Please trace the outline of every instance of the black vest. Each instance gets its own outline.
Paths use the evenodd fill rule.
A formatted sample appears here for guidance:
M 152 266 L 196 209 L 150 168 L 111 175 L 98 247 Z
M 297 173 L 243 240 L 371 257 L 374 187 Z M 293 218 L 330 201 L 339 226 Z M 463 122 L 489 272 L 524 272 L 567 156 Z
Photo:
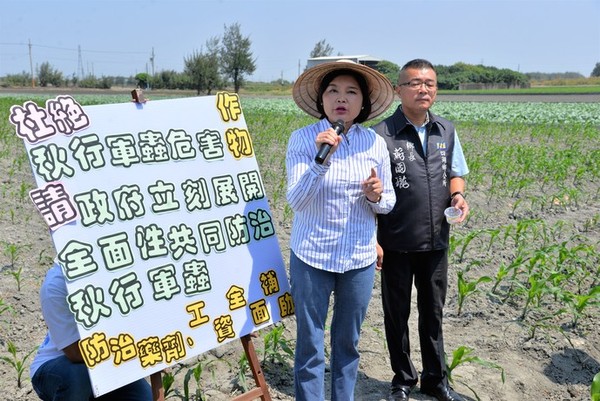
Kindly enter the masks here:
M 393 115 L 374 126 L 373 129 L 386 141 L 391 160 L 392 178 L 397 200 L 394 209 L 387 215 L 378 215 L 378 242 L 383 248 L 401 252 L 439 250 L 447 248 L 449 240 L 449 226 L 444 217 L 444 209 L 450 205 L 450 180 L 455 128 L 451 122 L 429 112 L 429 121 L 426 126 L 427 134 L 427 154 L 424 154 L 420 139 L 414 126 L 408 122 L 399 106 Z

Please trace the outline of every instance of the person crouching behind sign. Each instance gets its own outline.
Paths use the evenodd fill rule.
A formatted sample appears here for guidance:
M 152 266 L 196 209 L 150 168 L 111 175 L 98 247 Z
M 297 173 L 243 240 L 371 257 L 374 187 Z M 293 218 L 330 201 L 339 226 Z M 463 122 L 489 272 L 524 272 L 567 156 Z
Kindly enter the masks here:
M 48 331 L 30 367 L 30 375 L 33 388 L 41 400 L 48 401 L 87 401 L 92 400 L 111 401 L 153 401 L 151 387 L 145 379 L 140 379 L 99 397 L 94 398 L 87 367 L 84 363 L 79 347 L 80 338 L 74 317 L 68 306 L 67 299 L 68 294 L 65 279 L 60 265 L 54 264 L 47 273 L 40 291 L 40 297 L 42 312 Z

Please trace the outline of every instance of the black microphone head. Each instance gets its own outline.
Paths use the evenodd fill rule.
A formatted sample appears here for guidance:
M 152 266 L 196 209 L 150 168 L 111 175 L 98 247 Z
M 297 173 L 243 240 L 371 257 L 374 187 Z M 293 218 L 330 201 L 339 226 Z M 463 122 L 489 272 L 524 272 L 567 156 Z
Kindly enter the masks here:
M 344 132 L 344 121 L 341 119 L 339 119 L 332 124 L 332 128 L 335 130 L 338 135 Z

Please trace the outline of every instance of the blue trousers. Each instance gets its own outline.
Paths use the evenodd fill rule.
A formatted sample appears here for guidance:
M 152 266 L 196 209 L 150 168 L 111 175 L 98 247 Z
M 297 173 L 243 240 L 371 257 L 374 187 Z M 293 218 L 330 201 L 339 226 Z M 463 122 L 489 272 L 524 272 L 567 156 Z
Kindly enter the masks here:
M 152 401 L 152 393 L 151 388 L 147 381 L 143 379 L 138 380 L 115 390 L 98 398 L 94 398 L 87 368 L 83 363 L 77 364 L 70 361 L 66 356 L 63 356 L 47 362 L 38 368 L 31 380 L 34 389 L 42 401 L 88 401 L 92 400 L 107 401 Z
M 331 372 L 331 401 L 352 401 L 354 397 L 354 389 L 356 381 L 359 361 L 358 345 L 362 323 L 365 317 L 374 284 L 375 263 L 366 267 L 341 273 L 334 273 L 316 269 L 302 262 L 292 251 L 290 261 L 290 277 L 292 297 L 294 301 L 297 324 L 297 340 L 295 352 L 294 377 L 295 383 L 295 401 L 321 401 L 325 399 L 324 373 L 325 369 L 324 336 L 330 297 L 333 292 L 333 313 L 330 331 L 331 343 L 330 368 Z

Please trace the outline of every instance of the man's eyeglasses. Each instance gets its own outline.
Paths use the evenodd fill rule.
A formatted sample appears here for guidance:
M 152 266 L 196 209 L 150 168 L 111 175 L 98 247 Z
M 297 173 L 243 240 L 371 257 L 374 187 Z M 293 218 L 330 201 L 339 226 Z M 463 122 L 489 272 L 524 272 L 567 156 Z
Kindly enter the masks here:
M 433 81 L 432 81 L 410 80 L 412 81 L 401 83 L 400 82 L 399 86 L 407 86 L 410 88 L 415 90 L 420 88 L 424 85 L 427 90 L 432 90 L 436 88 L 437 84 Z

